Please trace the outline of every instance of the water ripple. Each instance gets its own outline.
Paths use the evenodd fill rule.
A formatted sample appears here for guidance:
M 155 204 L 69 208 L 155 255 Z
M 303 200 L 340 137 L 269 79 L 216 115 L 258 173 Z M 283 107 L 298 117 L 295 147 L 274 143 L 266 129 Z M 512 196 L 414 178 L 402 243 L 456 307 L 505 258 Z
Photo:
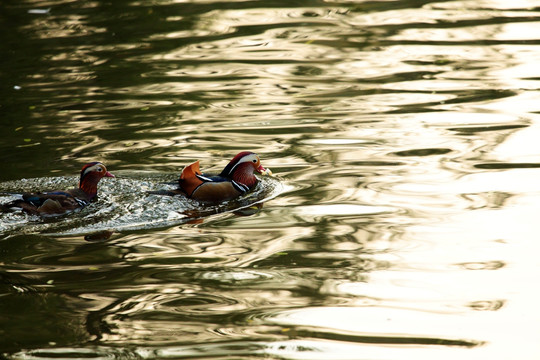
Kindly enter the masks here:
M 100 182 L 100 196 L 97 202 L 75 213 L 58 217 L 54 219 L 43 219 L 38 216 L 30 216 L 21 212 L 5 213 L 0 214 L 2 218 L 0 230 L 7 235 L 39 233 L 46 233 L 53 236 L 90 234 L 106 231 L 131 231 L 141 229 L 159 228 L 168 227 L 181 224 L 211 215 L 226 212 L 247 210 L 255 205 L 264 203 L 280 194 L 283 190 L 281 183 L 276 179 L 263 178 L 251 193 L 237 200 L 214 206 L 202 206 L 198 202 L 179 196 L 172 197 L 147 194 L 151 191 L 155 191 L 159 188 L 175 188 L 175 185 L 167 185 L 162 183 L 170 177 L 161 175 L 144 178 L 131 178 L 122 176 L 109 182 L 104 181 Z M 76 181 L 63 178 L 47 178 L 45 179 L 26 179 L 0 184 L 0 188 L 4 194 L 0 199 L 1 203 L 15 199 L 8 194 L 23 191 L 30 188 L 44 189 L 48 188 L 65 187 Z
M 102 159 L 118 177 L 101 182 L 99 200 L 81 211 L 49 220 L 18 213 L 0 214 L 0 298 L 2 302 L 0 357 L 39 359 L 65 358 L 158 359 L 196 358 L 281 359 L 398 359 L 515 358 L 517 353 L 538 354 L 537 260 L 540 163 L 537 148 L 539 129 L 539 9 L 534 0 L 496 1 L 324 1 L 320 2 L 188 1 L 164 0 L 122 2 L 50 0 L 2 3 L 3 22 L 2 63 L 0 159 L 3 165 L 0 201 L 14 199 L 10 192 L 74 186 L 76 177 L 62 177 L 62 172 L 90 159 Z M 146 192 L 174 186 L 180 165 L 200 158 L 206 165 L 244 149 L 254 150 L 281 177 L 264 179 L 250 196 L 221 206 L 204 208 L 184 199 L 150 195 Z

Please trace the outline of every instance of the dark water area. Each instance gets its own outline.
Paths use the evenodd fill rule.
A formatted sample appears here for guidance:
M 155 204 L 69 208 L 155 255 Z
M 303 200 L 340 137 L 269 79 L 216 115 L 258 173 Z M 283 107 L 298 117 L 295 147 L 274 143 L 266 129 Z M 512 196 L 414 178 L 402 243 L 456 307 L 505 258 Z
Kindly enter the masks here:
M 485 359 L 537 358 L 540 354 L 540 314 L 537 293 L 540 192 L 540 94 L 540 4 L 534 1 L 171 1 L 7 1 L 0 2 L 0 163 L 0 202 L 9 201 L 16 192 L 75 187 L 82 164 L 101 160 L 117 178 L 101 180 L 98 200 L 79 212 L 51 219 L 11 212 L 0 214 L 0 356 L 9 359 Z M 263 178 L 251 195 L 210 208 L 185 199 L 148 194 L 175 180 L 183 167 L 199 158 L 202 169 L 219 172 L 236 153 L 245 150 L 255 151 L 275 175 Z

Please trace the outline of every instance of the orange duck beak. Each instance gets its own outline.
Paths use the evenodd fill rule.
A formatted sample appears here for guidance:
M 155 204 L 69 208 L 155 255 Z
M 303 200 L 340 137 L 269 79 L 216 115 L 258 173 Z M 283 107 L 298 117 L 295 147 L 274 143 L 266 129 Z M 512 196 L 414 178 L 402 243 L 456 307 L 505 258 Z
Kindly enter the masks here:
M 261 165 L 260 164 L 258 168 L 256 168 L 256 171 L 262 175 L 266 175 L 270 176 L 272 175 L 272 171 L 268 168 L 265 168 Z
M 104 176 L 105 177 L 110 177 L 115 178 L 115 175 L 114 175 L 108 171 L 107 171 Z

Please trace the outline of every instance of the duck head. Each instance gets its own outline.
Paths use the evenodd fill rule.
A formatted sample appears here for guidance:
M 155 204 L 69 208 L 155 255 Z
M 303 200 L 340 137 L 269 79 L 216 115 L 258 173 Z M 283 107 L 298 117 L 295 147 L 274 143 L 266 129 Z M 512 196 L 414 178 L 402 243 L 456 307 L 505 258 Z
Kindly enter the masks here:
M 97 193 L 97 185 L 102 177 L 115 177 L 114 175 L 107 171 L 106 166 L 99 162 L 92 162 L 84 165 L 82 169 L 79 184 L 79 188 L 82 190 L 91 198 L 95 197 Z
M 264 175 L 271 175 L 271 171 L 269 169 L 265 169 L 261 164 L 258 155 L 252 152 L 244 151 L 236 155 L 229 163 L 219 175 L 245 185 L 251 188 L 257 184 L 257 179 L 254 175 L 254 171 Z

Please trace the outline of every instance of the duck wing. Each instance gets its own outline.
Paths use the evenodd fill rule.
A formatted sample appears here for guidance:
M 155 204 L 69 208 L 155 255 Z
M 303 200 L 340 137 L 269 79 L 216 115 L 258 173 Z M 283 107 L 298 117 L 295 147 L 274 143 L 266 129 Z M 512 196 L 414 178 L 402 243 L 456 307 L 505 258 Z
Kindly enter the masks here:
M 25 193 L 21 195 L 21 199 L 15 200 L 7 204 L 2 205 L 2 209 L 14 209 L 19 208 L 31 214 L 60 214 L 72 210 L 86 206 L 89 202 L 85 197 L 78 197 L 75 195 L 80 195 L 78 189 L 72 189 L 74 190 L 62 191 L 56 191 L 37 193 Z
M 214 179 L 213 181 L 204 182 L 195 189 L 191 195 L 191 198 L 204 202 L 211 203 L 217 203 L 235 198 L 243 194 L 248 190 L 244 189 L 244 185 L 240 185 L 228 179 L 222 180 L 223 178 Z
M 199 168 L 199 160 L 184 168 L 179 180 L 180 190 L 188 197 L 202 202 L 215 203 L 232 199 L 241 195 L 250 190 L 248 186 L 223 176 L 218 175 L 202 174 Z

